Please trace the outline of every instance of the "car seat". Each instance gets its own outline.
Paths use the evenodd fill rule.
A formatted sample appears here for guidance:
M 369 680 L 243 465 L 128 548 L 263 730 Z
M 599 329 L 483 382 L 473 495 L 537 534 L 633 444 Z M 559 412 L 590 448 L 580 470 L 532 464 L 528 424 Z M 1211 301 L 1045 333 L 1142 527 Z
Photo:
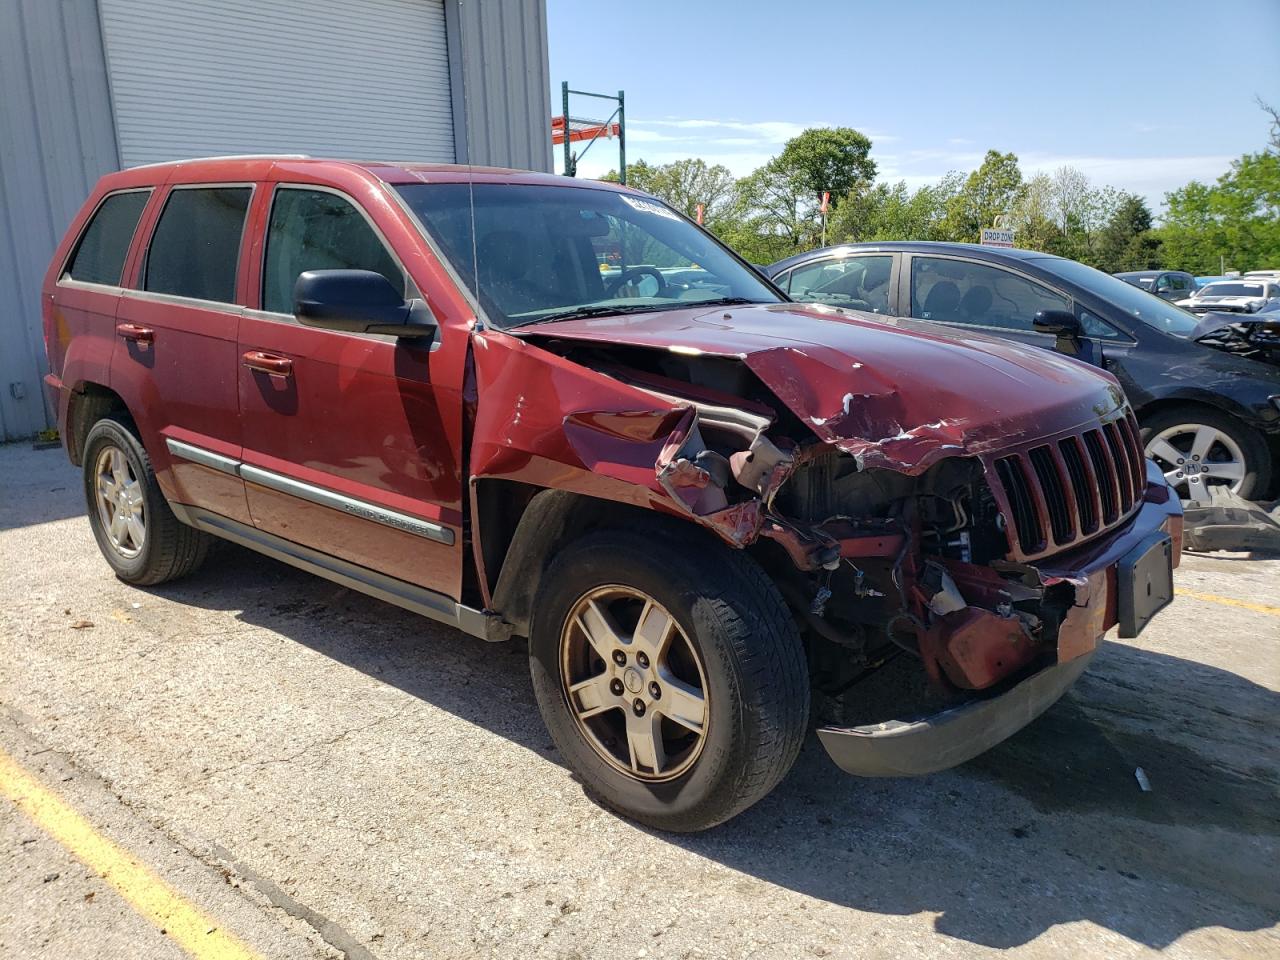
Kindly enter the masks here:
M 926 297 L 921 313 L 923 319 L 939 321 L 953 320 L 957 319 L 957 311 L 961 298 L 958 286 L 947 279 L 934 284 Z
M 962 319 L 970 323 L 979 324 L 992 322 L 992 318 L 988 318 L 987 314 L 993 302 L 993 294 L 987 286 L 975 286 L 966 291 L 959 303 L 959 311 Z

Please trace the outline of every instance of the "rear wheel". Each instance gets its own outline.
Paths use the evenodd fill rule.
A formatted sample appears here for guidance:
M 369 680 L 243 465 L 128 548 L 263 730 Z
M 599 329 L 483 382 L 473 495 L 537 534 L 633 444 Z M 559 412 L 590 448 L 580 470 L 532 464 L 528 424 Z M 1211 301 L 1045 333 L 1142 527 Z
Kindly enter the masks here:
M 549 568 L 537 602 L 530 640 L 531 669 L 540 710 L 557 747 L 591 793 L 622 814 L 660 829 L 695 832 L 723 822 L 765 796 L 790 769 L 806 731 L 810 691 L 802 646 L 794 622 L 774 585 L 752 559 L 693 532 L 668 536 L 613 530 L 596 532 L 570 545 Z
M 98 421 L 86 436 L 83 461 L 84 485 L 90 523 L 103 556 L 120 579 L 136 585 L 154 585 L 185 576 L 202 564 L 212 538 L 178 521 L 159 488 L 148 455 L 127 422 L 114 416 Z
M 1162 411 L 1143 422 L 1142 430 L 1146 456 L 1155 461 L 1180 498 L 1205 503 L 1211 502 L 1211 487 L 1222 486 L 1246 500 L 1262 496 L 1270 483 L 1270 460 L 1265 442 L 1252 430 L 1231 416 L 1205 407 L 1185 406 Z

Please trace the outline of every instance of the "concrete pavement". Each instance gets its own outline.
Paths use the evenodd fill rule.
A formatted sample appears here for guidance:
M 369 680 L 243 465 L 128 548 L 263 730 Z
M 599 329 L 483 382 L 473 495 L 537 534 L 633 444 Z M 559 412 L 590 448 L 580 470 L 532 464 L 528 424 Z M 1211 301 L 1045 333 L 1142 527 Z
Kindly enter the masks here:
M 794 771 L 768 799 L 727 825 L 702 835 L 678 838 L 641 829 L 593 805 L 558 759 L 536 713 L 522 645 L 489 645 L 234 547 L 220 548 L 201 572 L 182 582 L 140 591 L 113 579 L 84 520 L 79 476 L 60 452 L 0 446 L 0 748 L 263 957 L 440 958 L 986 957 L 1280 957 L 1280 559 L 1188 556 L 1176 579 L 1184 594 L 1136 641 L 1111 642 L 1066 700 L 1008 743 L 961 769 L 917 781 L 860 781 L 840 775 L 811 736 Z M 0 799 L 0 954 L 25 957 L 174 956 L 173 944 L 10 804 Z M 1140 790 L 1134 768 L 1143 767 L 1153 790 Z

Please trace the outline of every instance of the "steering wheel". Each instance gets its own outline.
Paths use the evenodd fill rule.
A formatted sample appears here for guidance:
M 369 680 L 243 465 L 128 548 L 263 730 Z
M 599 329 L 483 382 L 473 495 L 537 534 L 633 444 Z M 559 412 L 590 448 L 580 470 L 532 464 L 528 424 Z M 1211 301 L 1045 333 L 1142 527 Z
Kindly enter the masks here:
M 633 278 L 641 276 L 652 276 L 656 280 L 658 287 L 656 296 L 662 296 L 666 292 L 668 285 L 664 276 L 657 268 L 650 266 L 639 266 L 626 269 L 607 287 L 606 291 L 609 297 L 615 297 L 618 291 Z

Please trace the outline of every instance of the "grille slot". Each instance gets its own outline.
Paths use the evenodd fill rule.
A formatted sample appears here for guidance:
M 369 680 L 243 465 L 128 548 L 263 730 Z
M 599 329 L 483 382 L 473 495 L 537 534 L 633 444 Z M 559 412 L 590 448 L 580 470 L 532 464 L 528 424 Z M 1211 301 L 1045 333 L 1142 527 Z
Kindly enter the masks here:
M 1082 534 L 1092 533 L 1096 529 L 1098 520 L 1093 491 L 1094 486 L 1086 467 L 1079 439 L 1075 437 L 1068 437 L 1058 443 L 1076 501 L 1080 530 Z
M 1117 506 L 1117 499 L 1112 466 L 1099 431 L 1095 429 L 1088 431 L 1084 434 L 1085 445 L 1088 452 L 1102 500 L 1102 518 L 1104 523 L 1109 525 L 1115 521 L 1118 515 Z
M 1030 450 L 1029 458 L 1042 492 L 1047 510 L 1054 542 L 1060 545 L 1067 543 L 1075 538 L 1067 492 L 1064 487 L 1063 477 L 1059 470 L 1049 446 L 1042 446 Z
M 1114 466 L 1114 471 L 1120 494 L 1120 513 L 1128 513 L 1133 504 L 1133 476 L 1131 463 L 1125 449 L 1128 445 L 1121 441 L 1118 424 L 1114 422 L 1104 426 L 1103 431 Z
M 1124 420 L 1118 422 L 1127 440 L 1125 448 L 1131 459 L 1133 471 L 1135 500 L 1140 499 L 1146 486 L 1146 477 L 1145 454 L 1138 425 L 1132 413 L 1129 413 Z
M 1027 477 L 1019 457 L 1011 456 L 996 461 L 995 465 L 999 479 L 1005 490 L 1013 516 L 1015 530 L 1021 550 L 1027 555 L 1040 549 L 1044 541 L 1042 530 Z

